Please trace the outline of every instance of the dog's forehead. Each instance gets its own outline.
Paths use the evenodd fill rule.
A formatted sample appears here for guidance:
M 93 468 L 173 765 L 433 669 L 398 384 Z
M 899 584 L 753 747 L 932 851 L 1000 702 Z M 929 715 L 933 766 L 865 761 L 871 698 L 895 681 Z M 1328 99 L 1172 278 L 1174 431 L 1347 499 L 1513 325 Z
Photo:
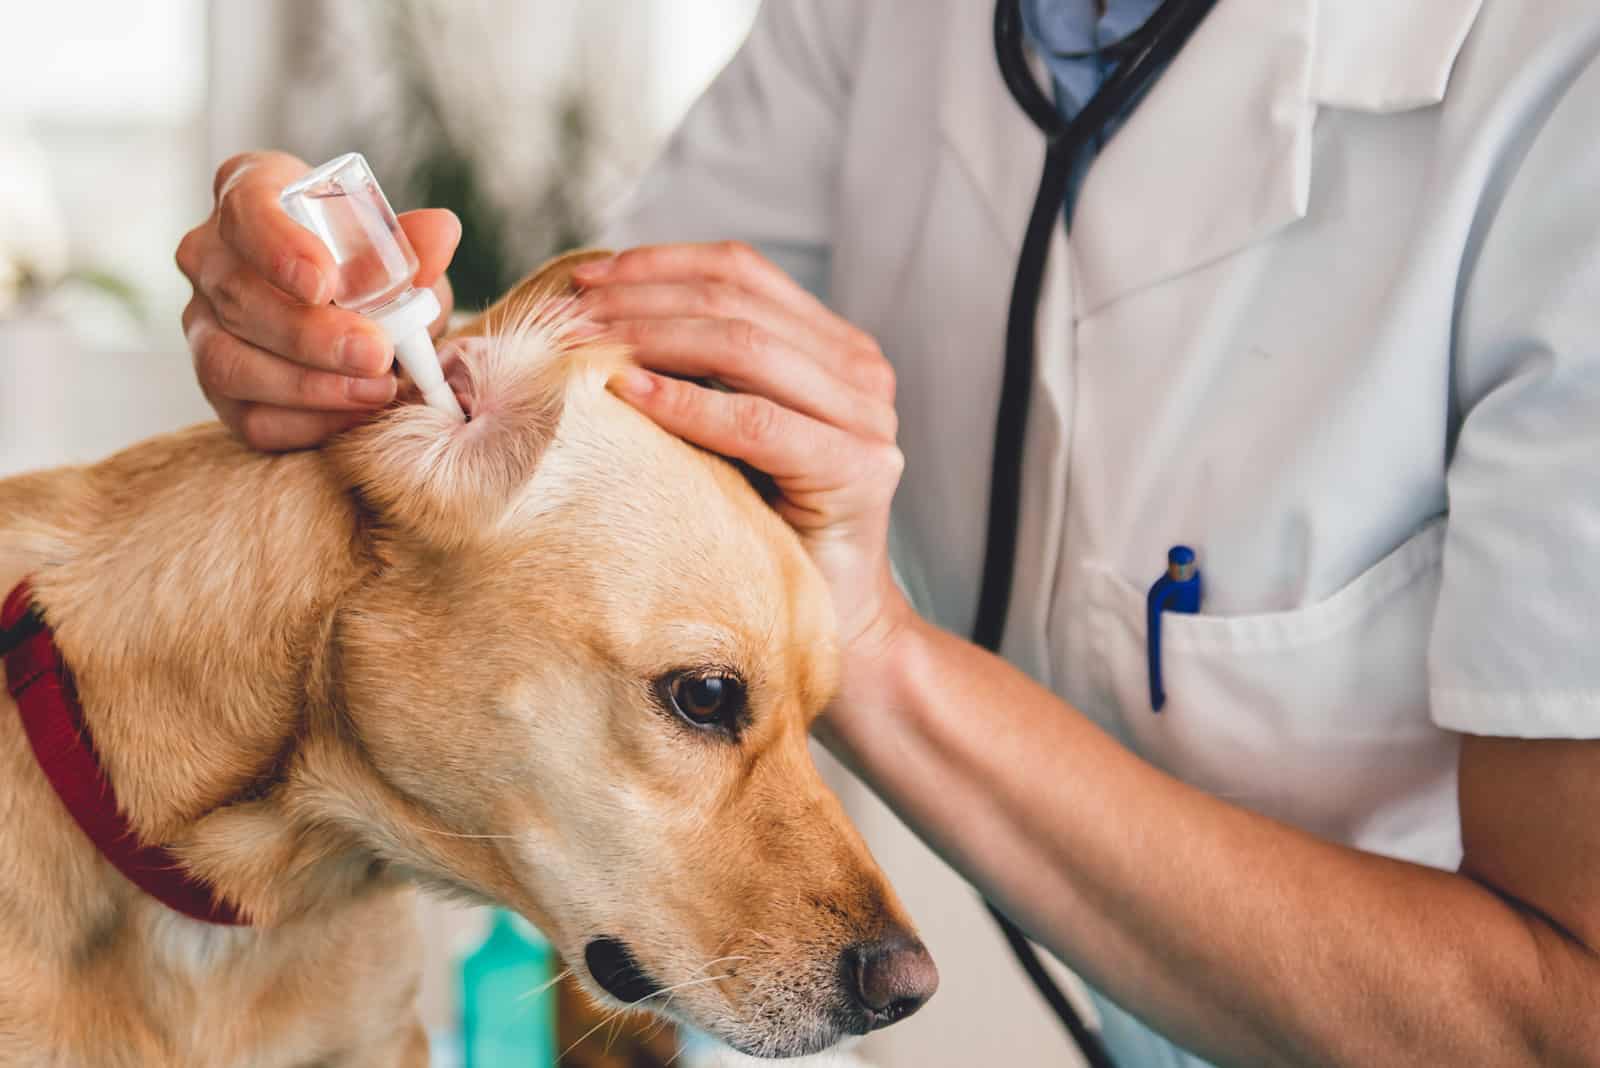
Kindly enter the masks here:
M 556 436 L 499 522 L 499 536 L 534 547 L 554 542 L 588 558 L 590 569 L 647 595 L 651 590 L 684 598 L 717 589 L 727 609 L 738 614 L 757 610 L 762 617 L 741 622 L 770 626 L 771 600 L 784 587 L 806 577 L 790 573 L 806 566 L 789 559 L 802 552 L 793 538 L 733 467 L 669 435 L 601 388 L 571 390 Z
M 502 522 L 503 533 L 516 540 L 526 538 L 529 553 L 547 553 L 558 545 L 561 558 L 589 576 L 583 595 L 592 608 L 585 623 L 607 632 L 593 636 L 622 648 L 653 642 L 664 655 L 720 657 L 732 666 L 755 668 L 757 663 L 786 676 L 810 706 L 832 688 L 834 630 L 830 598 L 795 536 L 731 465 L 673 438 L 600 387 L 569 399 L 557 436 Z
M 668 435 L 609 395 L 567 402 L 558 431 L 530 478 L 515 496 L 500 521 L 500 533 L 511 537 L 548 535 L 552 526 L 579 530 L 599 547 L 637 547 L 637 551 L 684 558 L 685 565 L 713 558 L 735 557 L 772 545 L 762 504 L 729 466 Z

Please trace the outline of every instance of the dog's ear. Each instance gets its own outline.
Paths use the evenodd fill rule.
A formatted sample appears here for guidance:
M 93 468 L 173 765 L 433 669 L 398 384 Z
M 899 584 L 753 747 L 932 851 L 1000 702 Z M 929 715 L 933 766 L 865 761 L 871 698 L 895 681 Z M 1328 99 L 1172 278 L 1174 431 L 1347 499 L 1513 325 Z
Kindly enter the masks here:
M 473 542 L 494 526 L 517 492 L 531 477 L 560 420 L 566 377 L 556 365 L 563 352 L 596 342 L 576 311 L 570 274 L 574 266 L 609 253 L 584 250 L 558 257 L 533 272 L 484 313 L 449 334 L 439 348 L 446 376 L 469 417 L 464 424 L 405 395 L 377 418 L 342 435 L 324 450 L 347 483 L 388 527 L 409 532 L 432 547 L 448 551 Z
M 572 271 L 582 264 L 612 257 L 612 252 L 601 249 L 581 249 L 570 251 L 548 260 L 522 280 L 486 310 L 464 323 L 451 329 L 446 339 L 491 336 L 504 333 L 511 324 L 527 315 L 529 309 L 545 302 L 575 295 L 577 290 L 571 279 Z

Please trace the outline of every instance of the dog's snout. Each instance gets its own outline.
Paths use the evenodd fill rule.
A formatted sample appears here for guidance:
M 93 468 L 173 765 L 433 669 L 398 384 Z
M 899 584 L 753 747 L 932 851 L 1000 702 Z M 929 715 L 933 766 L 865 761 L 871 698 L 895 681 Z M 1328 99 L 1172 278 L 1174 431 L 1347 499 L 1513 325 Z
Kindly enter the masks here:
M 904 1018 L 917 1010 L 932 996 L 938 986 L 938 972 L 933 960 L 921 942 L 908 933 L 897 931 L 879 940 L 858 943 L 846 948 L 841 955 L 842 977 L 847 994 L 864 1016 L 864 1031 L 874 1030 Z

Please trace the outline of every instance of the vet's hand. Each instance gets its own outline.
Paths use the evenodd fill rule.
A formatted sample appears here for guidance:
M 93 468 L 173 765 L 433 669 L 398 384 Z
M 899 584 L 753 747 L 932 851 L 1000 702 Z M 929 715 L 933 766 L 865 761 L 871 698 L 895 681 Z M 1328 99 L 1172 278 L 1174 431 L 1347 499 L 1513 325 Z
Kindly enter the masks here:
M 890 503 L 904 465 L 896 443 L 895 376 L 873 338 L 832 312 L 749 247 L 735 243 L 643 247 L 577 268 L 573 279 L 584 289 L 583 306 L 634 346 L 644 368 L 619 375 L 611 388 L 673 433 L 710 450 L 739 459 L 772 476 L 781 494 L 777 509 L 799 533 L 831 587 L 843 642 L 859 653 L 887 640 L 910 613 L 889 571 L 887 545 Z M 719 392 L 652 372 L 718 380 L 738 392 Z
M 392 346 L 379 328 L 356 314 L 329 304 L 335 290 L 334 261 L 317 238 L 291 219 L 277 203 L 282 190 L 309 169 L 302 161 L 279 152 L 237 155 L 220 166 L 214 180 L 215 207 L 209 218 L 185 235 L 177 250 L 176 262 L 195 290 L 182 318 L 201 388 L 219 415 L 235 434 L 257 449 L 280 450 L 314 446 L 390 401 L 395 389 Z M 416 284 L 434 287 L 445 310 L 433 330 L 441 334 L 453 302 L 445 271 L 461 234 L 460 222 L 447 210 L 422 210 L 399 216 L 420 261 Z

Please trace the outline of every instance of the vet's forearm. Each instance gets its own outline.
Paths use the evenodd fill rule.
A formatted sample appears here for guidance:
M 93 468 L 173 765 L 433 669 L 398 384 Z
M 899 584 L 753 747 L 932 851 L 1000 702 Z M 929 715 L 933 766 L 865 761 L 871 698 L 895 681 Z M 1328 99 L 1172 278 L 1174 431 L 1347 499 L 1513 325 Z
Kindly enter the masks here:
M 1222 1063 L 1321 1064 L 1593 1064 L 1600 1055 L 1593 1020 L 1600 1001 L 1600 964 L 1589 952 L 1468 878 L 1341 848 L 1206 795 L 1141 762 L 1079 714 L 1004 662 L 950 635 L 920 623 L 908 625 L 869 671 L 854 670 L 826 732 L 829 744 L 858 769 L 932 845 L 1034 934 L 1116 999 L 1186 1046 Z

